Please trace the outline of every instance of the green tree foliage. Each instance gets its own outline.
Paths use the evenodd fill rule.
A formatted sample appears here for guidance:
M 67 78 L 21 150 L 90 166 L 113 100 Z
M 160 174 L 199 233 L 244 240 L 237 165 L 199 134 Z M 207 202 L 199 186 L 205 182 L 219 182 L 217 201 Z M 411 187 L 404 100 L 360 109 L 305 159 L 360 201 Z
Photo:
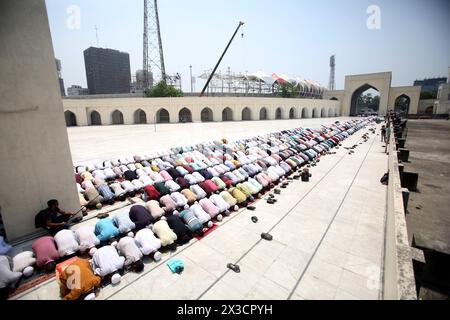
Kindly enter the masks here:
M 366 93 L 368 94 L 363 94 L 358 97 L 357 104 L 357 111 L 358 109 L 361 113 L 361 110 L 369 110 L 378 111 L 379 106 L 380 98 L 377 94 L 377 96 L 374 96 L 370 93 Z
M 282 84 L 278 84 L 278 90 L 277 90 L 279 95 L 284 98 L 290 98 L 297 97 L 299 96 L 299 92 L 300 90 L 298 84 L 294 84 L 289 82 L 286 82 Z
M 183 92 L 179 89 L 178 89 L 173 86 L 169 85 L 164 81 L 160 81 L 158 84 L 151 89 L 146 89 L 145 93 L 147 97 L 181 97 L 183 96 Z

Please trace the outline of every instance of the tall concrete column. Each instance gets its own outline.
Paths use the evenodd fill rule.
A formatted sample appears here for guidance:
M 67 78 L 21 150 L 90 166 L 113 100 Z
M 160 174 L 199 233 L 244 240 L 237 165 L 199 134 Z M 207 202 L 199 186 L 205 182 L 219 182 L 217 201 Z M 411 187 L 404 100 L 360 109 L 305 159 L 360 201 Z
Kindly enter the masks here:
M 44 0 L 19 1 L 9 0 L 1 0 L 0 5 L 0 71 L 0 158 L 0 206 L 8 240 L 12 240 L 35 231 L 34 224 L 34 217 L 37 212 L 45 207 L 48 200 L 54 198 L 58 199 L 63 209 L 75 212 L 80 207 L 75 183 L 66 127 L 47 14 Z

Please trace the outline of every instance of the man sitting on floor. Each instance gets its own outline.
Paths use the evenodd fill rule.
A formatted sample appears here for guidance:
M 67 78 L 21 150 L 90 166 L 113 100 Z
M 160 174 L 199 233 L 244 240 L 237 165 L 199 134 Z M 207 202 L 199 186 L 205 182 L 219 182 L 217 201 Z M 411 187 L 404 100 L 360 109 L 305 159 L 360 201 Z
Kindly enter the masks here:
M 59 204 L 56 199 L 52 199 L 47 202 L 48 207 L 45 212 L 46 216 L 45 218 L 46 222 L 45 227 L 52 235 L 54 235 L 61 230 L 67 229 L 69 224 L 75 215 L 75 214 L 71 213 L 67 213 L 63 211 L 59 208 Z

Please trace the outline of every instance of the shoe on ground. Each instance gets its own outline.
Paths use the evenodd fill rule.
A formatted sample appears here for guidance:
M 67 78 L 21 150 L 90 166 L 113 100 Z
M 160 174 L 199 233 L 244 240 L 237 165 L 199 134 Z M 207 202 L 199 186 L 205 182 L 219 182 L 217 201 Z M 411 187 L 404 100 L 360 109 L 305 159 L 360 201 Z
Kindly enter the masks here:
M 272 241 L 273 240 L 273 236 L 268 233 L 262 233 L 261 236 L 261 238 L 268 241 Z

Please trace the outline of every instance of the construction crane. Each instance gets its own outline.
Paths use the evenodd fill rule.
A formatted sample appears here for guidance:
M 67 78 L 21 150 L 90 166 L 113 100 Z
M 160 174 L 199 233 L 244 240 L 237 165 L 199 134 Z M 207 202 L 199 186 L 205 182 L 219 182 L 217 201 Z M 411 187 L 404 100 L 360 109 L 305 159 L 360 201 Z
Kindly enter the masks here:
M 163 50 L 160 27 L 157 0 L 144 0 L 144 22 L 143 45 L 143 66 L 145 81 L 145 88 L 153 86 L 153 79 L 156 78 L 163 81 L 166 81 L 166 74 L 164 60 Z
M 221 56 L 214 68 L 207 81 L 201 93 L 200 92 L 200 97 L 202 97 L 215 73 L 223 58 L 232 42 L 240 28 L 244 25 L 244 22 L 240 21 L 238 26 L 235 31 L 229 42 Z

